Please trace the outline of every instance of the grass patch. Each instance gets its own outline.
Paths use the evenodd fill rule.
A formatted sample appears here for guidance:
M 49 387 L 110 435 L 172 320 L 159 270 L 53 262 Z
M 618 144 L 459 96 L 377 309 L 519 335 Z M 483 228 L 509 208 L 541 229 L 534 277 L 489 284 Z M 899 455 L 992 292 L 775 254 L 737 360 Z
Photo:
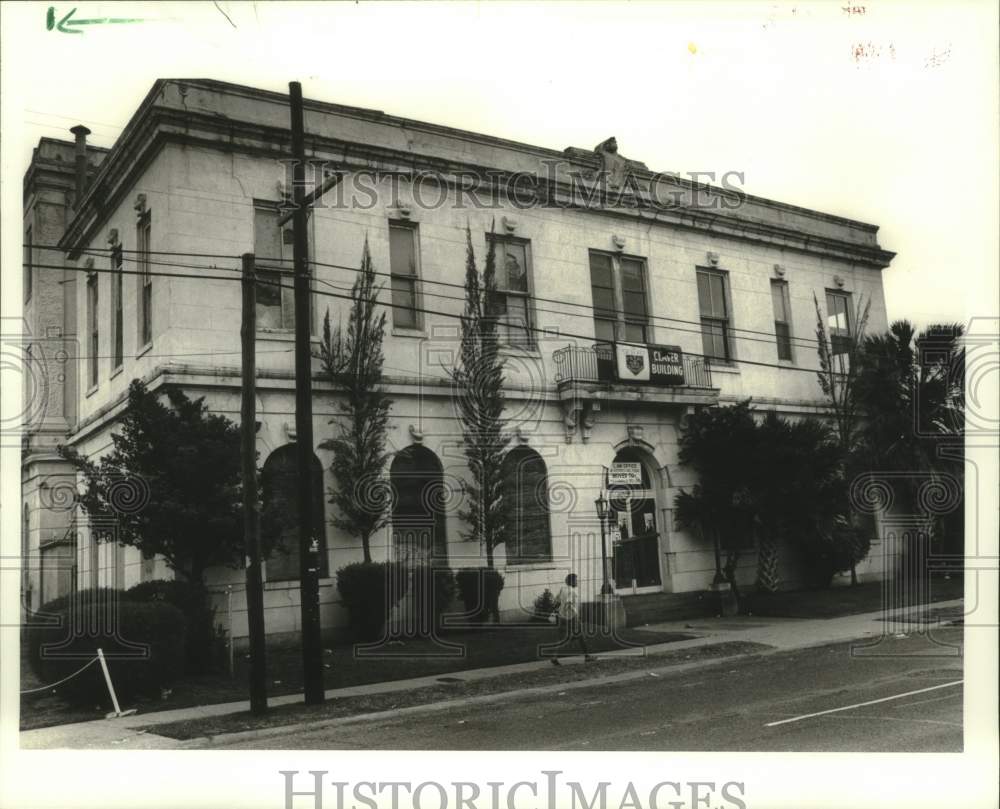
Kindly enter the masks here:
M 429 640 L 419 640 L 367 650 L 348 644 L 332 646 L 324 651 L 324 687 L 328 689 L 445 674 L 541 659 L 540 648 L 557 640 L 556 629 L 546 623 L 522 626 L 500 624 L 445 633 L 439 644 Z M 189 676 L 176 683 L 167 699 L 139 699 L 123 707 L 149 712 L 245 700 L 249 698 L 249 656 L 239 652 L 235 659 L 235 672 L 232 678 L 225 674 Z M 104 709 L 84 710 L 68 706 L 55 690 L 22 696 L 20 729 L 24 730 L 104 718 Z M 269 646 L 267 653 L 268 695 L 273 696 L 302 693 L 303 685 L 301 649 L 297 643 Z M 592 634 L 587 640 L 593 650 L 605 652 L 633 645 L 640 646 L 684 640 L 694 636 L 689 634 L 624 628 L 616 639 Z M 31 673 L 22 652 L 22 691 L 40 686 Z
M 610 675 L 702 660 L 708 660 L 765 651 L 770 648 L 763 644 L 735 641 L 640 656 L 606 658 L 592 664 L 542 668 L 534 671 L 477 679 L 424 687 L 412 690 L 332 699 L 319 706 L 299 704 L 274 707 L 265 716 L 256 716 L 247 712 L 146 726 L 145 731 L 179 740 L 187 740 L 209 736 L 288 725 L 306 721 L 313 722 L 429 704 L 446 700 L 508 692 L 537 687 L 593 679 Z
M 829 618 L 880 610 L 883 606 L 883 582 L 874 582 L 852 586 L 839 586 L 821 590 L 780 592 L 773 594 L 752 594 L 747 599 L 748 610 L 755 616 L 807 618 Z M 926 603 L 963 598 L 964 584 L 961 576 L 953 576 L 949 579 L 934 577 L 930 583 L 930 596 Z

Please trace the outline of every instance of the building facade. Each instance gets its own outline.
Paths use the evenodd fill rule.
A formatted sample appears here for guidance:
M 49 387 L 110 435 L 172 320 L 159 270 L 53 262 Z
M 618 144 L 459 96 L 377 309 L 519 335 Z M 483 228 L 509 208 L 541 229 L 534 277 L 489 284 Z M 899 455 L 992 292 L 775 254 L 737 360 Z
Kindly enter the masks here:
M 372 545 L 376 560 L 415 546 L 433 549 L 452 568 L 479 567 L 485 557 L 459 517 L 466 467 L 455 389 L 448 372 L 458 357 L 467 229 L 481 267 L 490 240 L 496 244 L 508 423 L 516 519 L 495 558 L 506 579 L 500 607 L 513 616 L 573 571 L 580 576 L 584 599 L 595 599 L 603 581 L 602 538 L 594 501 L 612 485 L 606 552 L 617 594 L 701 592 L 716 573 L 713 546 L 677 526 L 672 512 L 675 494 L 695 482 L 676 457 L 680 424 L 692 409 L 746 399 L 792 418 L 825 412 L 816 379 L 815 298 L 835 341 L 852 335 L 855 302 L 870 301 L 869 330 L 887 328 L 881 274 L 893 255 L 879 247 L 875 226 L 650 172 L 643 164 L 621 157 L 612 138 L 592 150 L 572 148 L 559 152 L 360 109 L 306 101 L 306 151 L 317 178 L 339 177 L 309 214 L 313 334 L 318 339 L 323 316 L 346 321 L 349 293 L 367 240 L 387 308 L 385 386 L 392 399 L 387 477 L 393 485 L 392 520 Z M 131 380 L 143 379 L 152 391 L 176 385 L 238 423 L 240 407 L 240 255 L 253 251 L 260 279 L 257 302 L 257 438 L 267 502 L 293 502 L 296 488 L 292 295 L 282 271 L 290 266 L 288 97 L 213 81 L 159 80 L 107 155 L 87 150 L 98 170 L 44 240 L 65 293 L 52 303 L 54 321 L 79 344 L 49 443 L 67 443 L 93 459 L 106 453 Z M 63 586 L 120 585 L 173 575 L 159 559 L 142 559 L 134 549 L 93 542 L 86 518 L 70 509 L 60 513 L 76 553 Z M 333 578 L 337 569 L 362 558 L 360 541 L 340 533 L 330 522 L 328 454 L 317 447 L 313 488 L 324 504 L 322 618 L 325 629 L 344 625 Z M 271 634 L 298 630 L 298 562 L 295 553 L 274 555 L 265 565 L 266 626 Z M 337 401 L 314 363 L 314 441 L 331 436 Z M 233 588 L 232 635 L 246 636 L 241 570 L 218 569 L 210 576 L 217 591 Z M 40 462 L 28 453 L 25 503 L 39 501 Z M 756 559 L 749 548 L 738 572 L 740 582 L 752 583 Z M 38 177 L 45 148 L 71 150 L 68 144 L 42 142 L 31 169 Z M 858 573 L 878 577 L 881 563 L 875 550 Z M 796 581 L 795 559 L 784 553 L 782 579 Z M 49 454 L 44 474 L 67 474 Z M 40 242 L 37 224 L 25 236 Z

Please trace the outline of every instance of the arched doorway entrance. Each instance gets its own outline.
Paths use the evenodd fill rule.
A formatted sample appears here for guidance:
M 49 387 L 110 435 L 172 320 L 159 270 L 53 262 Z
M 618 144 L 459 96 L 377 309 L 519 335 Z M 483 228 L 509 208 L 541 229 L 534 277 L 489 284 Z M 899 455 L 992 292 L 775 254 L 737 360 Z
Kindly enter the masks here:
M 445 494 L 441 462 L 432 451 L 415 443 L 396 454 L 390 467 L 390 477 L 393 494 L 392 513 L 392 533 L 393 553 L 397 559 L 430 562 L 442 565 L 447 563 L 448 554 L 444 508 Z
M 618 591 L 659 591 L 662 584 L 659 555 L 659 530 L 657 512 L 656 483 L 648 454 L 633 447 L 625 447 L 617 453 L 608 474 L 609 504 L 608 520 L 611 536 L 612 573 Z

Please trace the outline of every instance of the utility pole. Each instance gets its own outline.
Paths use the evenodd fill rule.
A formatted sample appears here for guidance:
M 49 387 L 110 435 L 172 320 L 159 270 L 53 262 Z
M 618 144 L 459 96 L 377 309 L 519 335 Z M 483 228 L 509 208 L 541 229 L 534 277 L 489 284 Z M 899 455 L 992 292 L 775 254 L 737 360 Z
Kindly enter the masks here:
M 313 514 L 313 430 L 312 417 L 310 296 L 308 264 L 307 208 L 305 202 L 305 159 L 302 88 L 299 82 L 289 82 L 293 169 L 293 228 L 295 351 L 296 433 L 298 478 L 300 585 L 304 695 L 306 704 L 319 704 L 325 701 L 319 607 L 319 545 L 314 527 L 321 516 Z
M 266 673 L 266 657 L 259 521 L 257 505 L 256 466 L 255 359 L 255 299 L 254 254 L 248 253 L 242 255 L 242 316 L 241 329 L 242 363 L 241 440 L 241 463 L 243 498 L 244 540 L 248 563 L 246 567 L 246 596 L 250 651 L 250 702 L 252 714 L 264 714 L 267 710 Z M 230 625 L 230 646 L 234 642 Z

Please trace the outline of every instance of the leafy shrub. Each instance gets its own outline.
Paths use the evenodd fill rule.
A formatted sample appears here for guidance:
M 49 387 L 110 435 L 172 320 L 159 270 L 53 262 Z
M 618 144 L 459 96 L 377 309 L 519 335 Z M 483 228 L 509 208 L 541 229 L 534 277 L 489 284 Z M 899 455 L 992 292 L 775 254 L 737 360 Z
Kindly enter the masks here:
M 503 576 L 493 568 L 461 569 L 456 575 L 456 581 L 465 611 L 472 620 L 482 621 L 492 616 L 499 621 L 499 597 L 504 585 Z
M 535 598 L 533 614 L 534 619 L 541 622 L 548 622 L 549 616 L 553 614 L 556 610 L 556 603 L 553 593 L 547 587 L 540 595 Z
M 455 576 L 450 569 L 421 565 L 411 567 L 409 580 L 414 611 L 410 625 L 412 633 L 422 637 L 441 630 L 441 616 L 447 610 L 455 596 L 456 589 Z
M 121 601 L 124 595 L 122 591 L 103 587 L 75 591 L 48 601 L 41 605 L 28 624 L 25 633 L 25 642 L 29 666 L 37 678 L 43 682 L 47 682 L 43 674 L 41 648 L 43 644 L 58 644 L 69 635 L 71 623 L 75 616 L 80 616 L 94 604 L 104 605 L 106 609 L 117 610 L 116 602 Z
M 126 590 L 123 596 L 128 600 L 143 603 L 162 602 L 173 605 L 184 614 L 187 625 L 185 648 L 185 670 L 189 673 L 204 673 L 212 671 L 218 661 L 217 638 L 215 628 L 215 611 L 204 588 L 182 580 L 154 580 L 140 583 Z
M 338 570 L 336 574 L 338 593 L 348 613 L 350 627 L 355 640 L 360 641 L 377 640 L 381 636 L 389 610 L 397 603 L 402 594 L 396 575 L 391 575 L 390 565 L 380 562 L 359 562 L 350 564 Z
M 154 696 L 182 675 L 186 627 L 184 615 L 173 605 L 158 602 L 142 603 L 119 599 L 115 610 L 107 610 L 108 603 L 92 598 L 67 602 L 62 609 L 53 611 L 66 622 L 57 637 L 51 630 L 45 640 L 56 643 L 57 648 L 48 648 L 45 656 L 38 655 L 32 662 L 38 676 L 45 683 L 56 683 L 77 671 L 102 648 L 120 705 L 126 704 L 138 695 Z M 100 664 L 94 663 L 56 688 L 57 692 L 74 704 L 82 706 L 110 706 L 111 702 Z

